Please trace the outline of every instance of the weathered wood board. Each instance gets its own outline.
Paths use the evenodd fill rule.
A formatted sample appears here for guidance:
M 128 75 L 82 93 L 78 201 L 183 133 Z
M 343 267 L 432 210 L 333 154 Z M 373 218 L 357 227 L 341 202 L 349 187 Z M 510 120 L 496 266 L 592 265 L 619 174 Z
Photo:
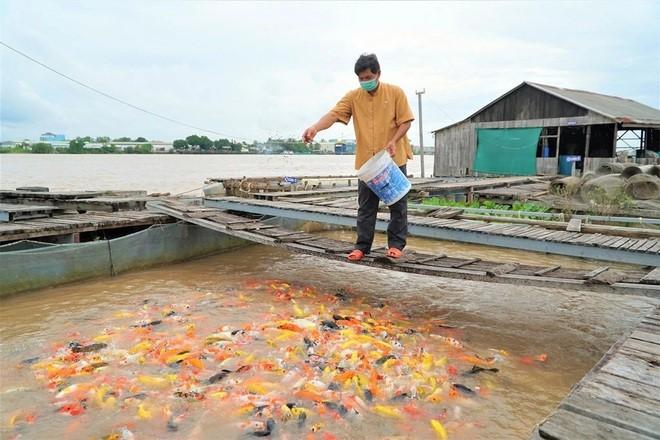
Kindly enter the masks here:
M 557 409 L 536 427 L 531 438 L 558 440 L 599 438 L 606 439 L 660 439 L 660 320 L 656 319 L 660 310 L 657 306 L 631 333 L 621 338 L 579 383 L 575 385 L 570 393 L 559 405 Z

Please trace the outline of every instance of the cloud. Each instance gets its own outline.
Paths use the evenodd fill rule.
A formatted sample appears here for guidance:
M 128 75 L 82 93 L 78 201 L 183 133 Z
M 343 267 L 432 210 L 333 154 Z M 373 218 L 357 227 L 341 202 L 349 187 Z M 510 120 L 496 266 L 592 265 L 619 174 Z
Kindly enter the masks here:
M 428 132 L 463 118 L 525 80 L 625 96 L 657 107 L 660 102 L 657 19 L 660 8 L 656 2 L 633 2 L 636 14 L 622 14 L 617 2 L 380 2 L 122 2 L 116 3 L 0 0 L 0 37 L 4 40 L 47 64 L 109 94 L 169 117 L 250 141 L 275 136 L 296 136 L 334 105 L 343 94 L 358 85 L 351 68 L 360 52 L 377 52 L 383 67 L 383 80 L 400 85 L 405 90 L 413 110 L 417 112 L 415 89 L 424 87 L 424 128 Z M 195 131 L 117 104 L 57 76 L 1 47 L 2 139 L 33 138 L 45 130 L 64 132 L 70 137 L 79 135 L 140 136 L 159 139 L 181 138 Z M 320 137 L 352 137 L 352 127 L 337 124 Z M 427 132 L 424 142 L 431 144 L 432 136 Z M 417 140 L 416 126 L 409 135 Z

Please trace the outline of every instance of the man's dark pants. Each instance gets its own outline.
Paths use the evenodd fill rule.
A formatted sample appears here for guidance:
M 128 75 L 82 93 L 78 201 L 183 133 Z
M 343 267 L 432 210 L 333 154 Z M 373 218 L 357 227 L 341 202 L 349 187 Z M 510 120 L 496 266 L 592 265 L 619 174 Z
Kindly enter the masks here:
M 379 203 L 379 197 L 363 182 L 359 180 L 358 187 L 358 197 L 357 236 L 356 249 L 360 250 L 366 254 L 370 252 L 374 237 L 377 216 Z M 401 250 L 405 247 L 407 234 L 407 194 L 394 204 L 389 206 L 390 214 L 390 219 L 387 230 L 388 240 L 388 247 L 394 247 Z M 399 167 L 404 174 L 406 174 L 406 165 Z

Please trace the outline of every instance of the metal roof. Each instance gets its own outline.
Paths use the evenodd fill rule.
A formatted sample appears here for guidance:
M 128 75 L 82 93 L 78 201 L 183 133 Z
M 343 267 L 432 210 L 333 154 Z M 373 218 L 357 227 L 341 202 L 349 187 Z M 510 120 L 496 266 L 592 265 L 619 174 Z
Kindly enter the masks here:
M 626 125 L 660 126 L 660 110 L 640 103 L 633 100 L 586 91 L 563 88 L 535 83 L 526 81 L 486 105 L 463 120 L 434 131 L 435 132 L 457 125 L 470 119 L 495 103 L 503 99 L 513 92 L 526 85 L 530 86 L 549 94 Z
M 530 82 L 525 83 L 540 90 L 602 115 L 610 118 L 622 123 L 641 124 L 660 124 L 660 110 L 640 103 L 633 100 L 619 97 L 600 94 L 587 91 L 568 89 L 534 83 Z

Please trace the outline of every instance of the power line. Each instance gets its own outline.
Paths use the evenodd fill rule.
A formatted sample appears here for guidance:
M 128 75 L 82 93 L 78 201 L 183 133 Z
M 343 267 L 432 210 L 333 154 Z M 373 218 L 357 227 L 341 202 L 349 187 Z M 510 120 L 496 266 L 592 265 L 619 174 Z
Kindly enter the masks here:
M 133 104 L 90 86 L 55 69 L 19 50 L 1 41 L 0 44 L 33 62 L 53 72 L 58 75 L 75 83 L 85 88 L 101 95 L 107 98 L 132 108 L 167 121 L 201 131 L 229 138 L 246 140 L 247 141 L 251 139 L 221 133 L 213 130 L 207 129 L 186 123 L 151 111 Z

